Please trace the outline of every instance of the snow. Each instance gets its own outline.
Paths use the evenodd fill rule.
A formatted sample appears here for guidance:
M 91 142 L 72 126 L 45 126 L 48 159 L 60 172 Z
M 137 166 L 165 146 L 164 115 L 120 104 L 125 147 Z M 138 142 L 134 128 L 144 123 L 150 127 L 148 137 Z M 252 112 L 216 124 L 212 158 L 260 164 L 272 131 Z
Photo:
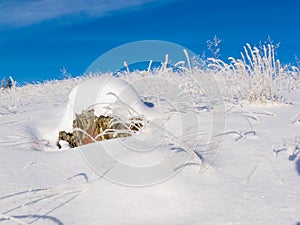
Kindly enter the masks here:
M 293 104 L 269 105 L 249 105 L 226 107 L 226 129 L 219 135 L 224 139 L 213 160 L 207 164 L 205 158 L 211 156 L 204 154 L 204 168 L 186 151 L 181 149 L 199 136 L 189 136 L 192 132 L 201 133 L 200 144 L 206 143 L 211 123 L 211 111 L 202 109 L 196 115 L 170 110 L 170 105 L 165 102 L 157 103 L 146 90 L 146 84 L 139 82 L 128 82 L 114 78 L 110 90 L 104 90 L 104 94 L 97 96 L 95 101 L 105 98 L 109 92 L 122 97 L 122 101 L 147 117 L 150 121 L 144 132 L 129 138 L 111 140 L 84 146 L 80 148 L 70 149 L 65 145 L 63 151 L 58 150 L 55 145 L 57 129 L 71 129 L 74 99 L 80 79 L 73 79 L 26 86 L 1 94 L 0 117 L 0 224 L 166 224 L 226 224 L 230 225 L 247 224 L 296 224 L 300 222 L 300 158 L 299 149 L 300 121 L 294 121 L 300 111 L 300 90 L 294 91 L 288 94 L 289 101 Z M 150 100 L 154 102 L 154 108 L 147 108 L 141 100 L 147 93 Z M 201 125 L 200 130 L 191 128 L 195 121 Z M 128 172 L 126 165 L 139 169 Z M 175 98 L 174 94 L 166 93 L 163 97 Z M 115 101 L 111 94 L 105 101 Z M 132 146 L 144 153 L 132 151 Z M 158 128 L 157 124 L 163 124 L 163 129 Z M 173 137 L 172 141 L 161 136 Z M 148 152 L 147 147 L 156 149 Z M 154 168 L 149 171 L 142 168 Z M 91 79 L 107 79 L 103 77 Z M 104 150 L 99 152 L 99 146 Z

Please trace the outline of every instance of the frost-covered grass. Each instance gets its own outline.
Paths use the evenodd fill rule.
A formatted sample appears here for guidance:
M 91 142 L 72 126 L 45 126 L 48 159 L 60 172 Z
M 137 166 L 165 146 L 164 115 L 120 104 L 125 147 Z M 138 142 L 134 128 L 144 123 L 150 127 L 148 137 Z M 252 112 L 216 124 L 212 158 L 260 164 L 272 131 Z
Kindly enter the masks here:
M 129 82 L 137 82 L 142 79 L 146 82 L 150 82 L 151 78 L 155 77 L 177 85 L 180 90 L 189 94 L 195 108 L 209 107 L 203 105 L 205 94 L 203 88 L 202 80 L 212 79 L 217 82 L 225 100 L 234 104 L 280 104 L 285 102 L 286 98 L 285 94 L 300 88 L 300 70 L 299 65 L 282 65 L 276 56 L 275 49 L 278 47 L 270 43 L 256 47 L 252 47 L 249 43 L 244 46 L 244 52 L 241 52 L 241 59 L 236 59 L 229 56 L 230 63 L 227 63 L 218 58 L 220 49 L 216 46 L 217 51 L 214 58 L 210 58 L 204 59 L 200 62 L 189 58 L 187 51 L 182 50 L 186 57 L 186 62 L 178 62 L 174 65 L 178 70 L 174 72 L 173 68 L 168 68 L 168 55 L 160 68 L 150 69 L 152 61 L 150 61 L 148 69 L 143 71 L 130 71 L 126 62 L 123 63 L 127 69 L 117 75 L 122 79 Z M 43 91 L 45 87 L 52 95 L 62 95 L 63 91 L 69 92 L 71 88 L 75 86 L 86 79 L 103 75 L 99 73 L 88 74 L 74 78 L 64 69 L 62 74 L 68 74 L 64 80 L 52 80 L 50 81 L 29 83 L 19 87 L 16 86 L 16 82 L 10 77 L 13 82 L 12 89 L 1 88 L 1 95 L 13 99 L 13 105 L 17 105 L 24 96 L 30 101 L 30 96 L 44 96 Z M 168 85 L 164 82 L 162 83 L 147 84 L 152 91 L 156 90 L 157 93 L 168 92 Z M 54 92 L 50 90 L 54 84 L 61 85 L 58 94 L 56 88 Z M 72 82 L 72 86 L 67 84 Z
M 200 96 L 206 95 L 201 87 L 201 79 L 206 79 L 209 77 L 217 81 L 226 101 L 235 104 L 280 104 L 285 103 L 287 98 L 285 94 L 300 88 L 300 70 L 299 65 L 282 65 L 276 55 L 275 50 L 278 46 L 271 44 L 263 44 L 259 47 L 253 47 L 249 44 L 244 45 L 244 52 L 241 52 L 241 59 L 236 59 L 229 56 L 230 63 L 227 63 L 216 57 L 212 58 L 208 58 L 201 62 L 195 62 L 188 57 L 186 50 L 185 52 L 187 59 L 187 64 L 185 65 L 181 62 L 175 65 L 180 69 L 180 75 L 171 68 L 166 68 L 165 65 L 168 64 L 168 57 L 166 57 L 166 62 L 163 63 L 161 68 L 151 71 L 128 71 L 121 73 L 121 78 L 126 80 L 131 81 L 150 76 L 169 78 L 173 81 L 177 83 L 179 88 L 184 88 L 190 95 L 194 102 L 198 101 Z
M 241 59 L 236 59 L 232 57 L 228 57 L 231 61 L 229 64 L 219 59 L 213 58 L 209 58 L 209 67 L 211 71 L 225 80 L 226 87 L 230 89 L 232 96 L 227 96 L 228 100 L 235 103 L 266 104 L 283 103 L 285 100 L 284 91 L 291 91 L 299 88 L 299 83 L 300 77 L 299 68 L 295 66 L 289 66 L 281 65 L 280 60 L 276 59 L 275 50 L 275 46 L 271 44 L 266 45 L 262 45 L 261 49 L 253 47 L 248 43 L 244 48 L 244 53 L 241 53 Z

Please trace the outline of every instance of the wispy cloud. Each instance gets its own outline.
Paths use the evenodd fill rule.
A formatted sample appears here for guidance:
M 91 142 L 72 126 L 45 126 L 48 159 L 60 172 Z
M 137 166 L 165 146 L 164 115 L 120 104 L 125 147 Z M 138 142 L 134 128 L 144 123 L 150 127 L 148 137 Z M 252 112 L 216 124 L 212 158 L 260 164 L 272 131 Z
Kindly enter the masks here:
M 73 16 L 96 17 L 100 17 L 107 14 L 107 13 L 123 9 L 140 6 L 145 4 L 154 2 L 158 2 L 158 0 L 72 0 L 74 1 L 66 0 L 2 0 L 0 3 L 0 26 L 19 27 L 39 23 L 45 21 L 63 17 Z

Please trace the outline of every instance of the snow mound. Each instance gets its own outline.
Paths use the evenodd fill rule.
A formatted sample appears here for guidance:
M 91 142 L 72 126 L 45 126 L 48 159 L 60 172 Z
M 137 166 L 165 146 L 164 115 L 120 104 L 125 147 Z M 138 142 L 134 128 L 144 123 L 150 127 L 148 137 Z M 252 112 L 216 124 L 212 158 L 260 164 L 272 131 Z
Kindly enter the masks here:
M 148 107 L 142 100 L 134 88 L 128 82 L 110 75 L 101 75 L 85 80 L 75 87 L 73 89 L 69 95 L 69 99 L 63 115 L 59 123 L 55 129 L 47 133 L 44 137 L 45 139 L 53 141 L 57 139 L 58 132 L 62 130 L 69 132 L 73 130 L 72 124 L 76 113 L 79 114 L 84 110 L 90 109 L 94 109 L 96 116 L 105 115 L 113 115 L 118 116 L 121 120 L 125 121 L 134 116 L 141 117 L 148 121 L 151 121 L 156 118 L 160 117 L 158 112 L 153 108 Z
M 147 106 L 140 98 L 140 97 L 134 88 L 127 82 L 118 78 L 108 75 L 103 75 L 86 80 L 75 87 L 71 92 L 69 96 L 69 101 L 62 119 L 59 126 L 60 129 L 64 129 L 70 131 L 70 126 L 74 118 L 75 113 L 80 114 L 84 110 L 92 108 L 97 116 L 111 114 L 116 114 L 119 116 L 126 118 L 133 116 L 143 116 L 149 120 L 159 117 L 155 110 Z

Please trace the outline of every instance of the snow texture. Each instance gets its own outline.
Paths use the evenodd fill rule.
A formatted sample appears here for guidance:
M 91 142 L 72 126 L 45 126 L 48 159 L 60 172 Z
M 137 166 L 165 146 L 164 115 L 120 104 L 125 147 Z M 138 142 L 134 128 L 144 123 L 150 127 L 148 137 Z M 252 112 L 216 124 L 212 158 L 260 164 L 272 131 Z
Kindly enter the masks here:
M 213 163 L 203 172 L 199 174 L 199 165 L 193 161 L 179 166 L 181 170 L 168 179 L 157 184 L 139 188 L 116 184 L 101 176 L 89 167 L 81 154 L 89 146 L 84 146 L 82 150 L 76 149 L 69 150 L 66 145 L 64 151 L 58 151 L 55 146 L 57 136 L 56 132 L 61 129 L 71 130 L 78 90 L 79 78 L 33 85 L 28 85 L 9 91 L 1 93 L 0 118 L 0 224 L 53 224 L 57 225 L 68 224 L 131 224 L 166 224 L 195 224 L 259 225 L 300 224 L 300 159 L 299 148 L 300 124 L 298 120 L 294 121 L 300 110 L 300 90 L 289 93 L 290 104 L 229 106 L 226 109 L 226 129 L 220 134 L 224 139 L 221 149 Z M 87 107 L 95 103 L 116 101 L 116 97 L 150 120 L 158 115 L 152 111 L 160 109 L 147 107 L 141 99 L 148 96 L 141 96 L 140 87 L 133 87 L 123 80 L 113 78 L 106 81 L 111 83 L 108 90 L 102 88 L 103 92 L 97 94 L 93 101 L 80 106 Z M 179 148 L 167 149 L 168 145 L 162 144 L 159 151 L 153 152 L 147 157 L 136 157 L 133 152 L 121 152 L 123 142 L 112 140 L 101 143 L 121 160 L 125 160 L 127 163 L 156 162 L 169 156 L 170 151 L 179 158 L 187 156 Z M 178 117 L 170 112 L 167 128 L 176 131 Z M 200 121 L 205 131 L 205 123 L 209 117 L 209 110 L 205 109 L 199 112 Z M 183 138 L 190 140 L 188 131 L 184 130 Z M 107 77 L 99 77 L 100 84 Z M 193 122 L 186 119 L 191 126 Z M 124 175 L 120 170 L 118 176 Z

